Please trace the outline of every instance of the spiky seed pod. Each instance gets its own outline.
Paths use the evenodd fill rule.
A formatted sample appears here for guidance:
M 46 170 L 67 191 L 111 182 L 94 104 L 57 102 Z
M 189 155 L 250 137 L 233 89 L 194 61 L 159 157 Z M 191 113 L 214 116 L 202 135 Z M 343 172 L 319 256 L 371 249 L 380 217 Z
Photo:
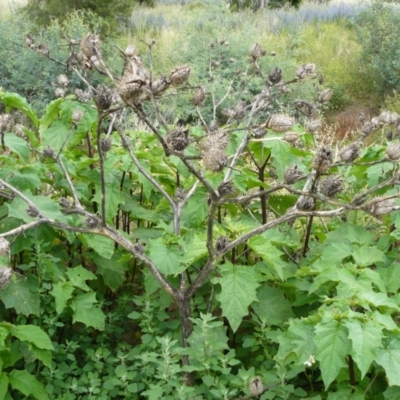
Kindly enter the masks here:
M 170 132 L 167 136 L 166 141 L 167 139 L 167 143 L 172 150 L 177 151 L 183 151 L 189 144 L 189 130 L 180 128 Z
M 286 85 L 282 84 L 284 85 L 281 84 L 278 88 L 279 92 L 285 94 L 290 94 L 292 92 L 290 88 L 289 89 Z
M 220 196 L 223 197 L 233 194 L 235 191 L 235 187 L 232 182 L 233 181 L 222 182 L 218 187 L 217 190 Z
M 71 203 L 66 197 L 62 197 L 61 199 L 60 197 L 59 204 L 61 208 L 65 208 L 67 209 L 71 207 Z
M 48 147 L 44 149 L 42 153 L 44 157 L 54 158 L 55 157 L 55 153 L 54 153 L 53 149 L 48 146 Z
M 278 176 L 275 169 L 273 168 L 269 168 L 268 173 L 270 178 L 275 179 L 279 178 L 278 177 Z
M 219 67 L 220 65 L 220 63 L 219 62 L 214 60 L 214 61 L 211 62 L 211 66 L 215 68 Z
M 324 103 L 328 102 L 332 99 L 333 93 L 333 92 L 330 88 L 324 90 L 319 93 L 318 99 L 320 103 Z
M 380 197 L 376 197 L 376 198 L 372 200 L 369 204 L 366 205 L 365 210 L 370 213 L 376 217 L 380 217 L 384 215 L 388 214 L 392 212 L 395 205 L 395 203 L 394 199 L 387 199 Z
M 312 167 L 318 171 L 321 172 L 325 171 L 330 168 L 331 165 L 333 161 L 333 153 L 331 147 L 327 145 L 324 145 L 319 148 L 316 152 L 315 156 L 312 163 Z
M 97 227 L 99 226 L 101 222 L 100 218 L 95 215 L 89 215 L 85 220 L 85 222 L 88 228 L 92 229 Z
M 304 64 L 296 70 L 295 74 L 298 79 L 303 79 L 308 76 L 314 74 L 316 70 L 316 65 L 314 64 Z
M 177 85 L 179 85 L 187 81 L 189 78 L 191 70 L 186 64 L 185 64 L 174 68 L 171 72 L 169 78 L 172 84 Z
M 34 48 L 35 44 L 35 40 L 30 34 L 26 34 L 25 37 L 25 45 L 30 48 Z
M 312 103 L 305 100 L 297 99 L 294 103 L 294 107 L 300 112 L 307 116 L 307 117 L 312 118 L 316 115 L 317 111 L 316 106 Z
M 31 206 L 30 206 L 26 209 L 26 213 L 31 217 L 35 218 L 39 216 L 39 212 L 38 209 Z
M 57 87 L 54 92 L 56 97 L 59 98 L 61 98 L 65 96 L 65 90 L 63 88 Z
M 386 154 L 387 158 L 393 161 L 398 161 L 400 158 L 400 142 L 395 142 L 397 143 L 393 143 L 387 146 L 386 150 Z
M 72 115 L 72 119 L 74 123 L 78 123 L 83 117 L 84 113 L 83 110 L 77 109 L 73 111 Z
M 209 126 L 209 130 L 211 131 L 215 131 L 219 129 L 219 125 L 218 120 L 214 119 L 210 121 Z
M 61 74 L 57 76 L 57 82 L 59 86 L 63 87 L 67 87 L 69 83 L 69 81 L 68 77 L 64 74 Z
M 358 157 L 358 153 L 360 146 L 359 144 L 355 143 L 351 143 L 343 148 L 339 153 L 339 157 L 343 162 L 348 163 L 352 162 L 353 161 Z
M 82 102 L 87 103 L 92 99 L 92 96 L 90 92 L 88 91 L 83 91 L 80 89 L 76 89 L 75 92 L 74 92 L 77 97 L 78 100 Z
M 99 50 L 100 41 L 99 36 L 95 34 L 89 33 L 80 41 L 80 49 L 84 56 L 89 59 L 93 56 L 97 54 Z
M 70 68 L 78 67 L 80 64 L 79 58 L 78 57 L 75 52 L 71 52 L 67 61 L 67 67 Z
M 8 267 L 0 267 L 0 290 L 2 290 L 9 282 L 11 278 L 12 274 L 12 269 Z
M 6 132 L 10 132 L 11 131 L 13 127 L 15 122 L 14 119 L 11 114 L 2 114 L 4 115 L 0 115 L 0 134 L 2 134 Z
M 299 200 L 297 204 L 297 209 L 303 211 L 310 211 L 314 210 L 315 206 L 315 202 L 314 198 L 305 196 L 302 196 Z
M 111 143 L 112 145 L 111 138 L 102 138 L 100 141 L 100 146 L 101 150 L 103 153 L 107 153 L 111 148 Z
M 147 84 L 146 79 L 138 73 L 137 75 L 131 74 L 127 74 L 129 75 L 124 75 L 119 84 L 117 88 L 119 94 L 122 100 L 126 103 L 131 103 L 129 102 L 137 103 L 143 87 Z
M 268 83 L 272 84 L 273 85 L 278 84 L 282 79 L 282 71 L 280 68 L 276 67 L 277 68 L 272 69 L 269 74 L 268 77 Z
M 132 57 L 136 55 L 137 51 L 137 50 L 136 46 L 132 45 L 128 45 L 124 52 L 124 54 L 128 57 Z
M 202 149 L 202 155 L 204 166 L 214 172 L 220 171 L 227 165 L 228 159 L 225 153 L 225 149 L 228 143 L 228 139 L 225 133 L 221 130 L 217 130 L 210 133 L 206 138 L 203 144 Z
M 95 96 L 94 95 L 94 100 L 98 109 L 102 111 L 107 110 L 109 109 L 112 103 L 112 96 L 113 96 L 112 92 L 107 86 L 100 84 L 97 88 L 97 92 Z
M 205 101 L 205 89 L 202 85 L 195 94 L 193 100 L 193 104 L 198 107 L 204 105 Z
M 392 141 L 394 139 L 393 132 L 391 129 L 389 132 L 388 130 L 385 134 L 386 138 L 388 141 Z
M 291 165 L 284 173 L 284 182 L 287 184 L 292 184 L 299 180 L 303 175 L 302 171 L 299 170 L 297 165 Z
M 249 53 L 253 60 L 255 60 L 259 59 L 262 55 L 262 48 L 260 44 L 256 42 L 251 47 Z
M 267 123 L 267 127 L 272 130 L 276 132 L 285 132 L 291 129 L 293 125 L 293 121 L 291 117 L 285 114 L 275 114 L 271 115 Z
M 322 121 L 320 120 L 315 119 L 308 122 L 306 126 L 306 130 L 311 133 L 315 133 L 316 132 L 320 129 L 322 125 Z
M 266 131 L 265 127 L 258 127 L 252 130 L 252 136 L 255 138 L 261 138 L 266 135 L 267 131 Z
M 13 133 L 14 131 L 15 135 L 23 139 L 27 139 L 28 138 L 24 130 L 24 126 L 20 124 L 15 124 L 13 128 Z
M 48 56 L 50 52 L 48 46 L 46 44 L 42 43 L 38 45 L 37 51 L 45 56 Z
M 160 94 L 161 93 L 165 91 L 169 87 L 169 83 L 164 75 L 158 79 L 152 82 L 151 89 L 154 95 Z
M 140 242 L 136 242 L 133 247 L 135 251 L 141 255 L 145 253 L 145 251 L 144 247 Z
M 219 252 L 223 251 L 226 248 L 229 243 L 229 241 L 227 237 L 225 236 L 221 236 L 217 239 L 215 247 L 217 251 Z
M 339 193 L 343 190 L 343 179 L 338 175 L 333 175 L 335 176 L 330 176 L 320 181 L 318 186 L 320 193 L 328 197 L 332 197 Z
M 184 200 L 186 196 L 186 194 L 187 194 L 185 190 L 179 187 L 180 188 L 177 188 L 175 195 L 176 199 L 180 202 Z
M 2 237 L 0 237 L 0 256 L 7 255 L 11 252 L 10 251 L 11 246 L 9 241 Z
M 264 390 L 264 387 L 261 378 L 258 376 L 251 378 L 249 384 L 249 389 L 250 393 L 254 396 L 258 396 L 262 394 Z
M 378 118 L 379 122 L 381 125 L 385 125 L 396 124 L 399 118 L 399 116 L 398 114 L 394 112 L 385 111 L 381 113 Z
M 365 122 L 361 130 L 362 134 L 365 136 L 367 136 L 376 130 L 379 127 L 372 121 L 367 121 L 369 122 Z
M 296 132 L 288 131 L 290 132 L 286 132 L 283 137 L 283 140 L 289 143 L 295 143 L 298 139 L 299 141 L 299 136 Z

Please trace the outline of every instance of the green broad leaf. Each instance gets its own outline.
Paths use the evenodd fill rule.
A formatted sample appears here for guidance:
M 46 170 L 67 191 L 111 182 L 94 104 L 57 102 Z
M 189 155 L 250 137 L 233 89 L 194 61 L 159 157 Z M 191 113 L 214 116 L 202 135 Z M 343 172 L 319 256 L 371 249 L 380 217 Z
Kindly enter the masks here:
M 388 267 L 379 267 L 378 266 L 377 271 L 384 282 L 387 290 L 390 293 L 397 293 L 397 292 L 400 288 L 400 264 L 396 262 L 394 262 Z
M 360 245 L 372 243 L 375 239 L 375 235 L 361 226 L 348 223 L 342 223 L 339 228 L 332 232 L 328 236 L 327 243 L 339 243 L 343 242 L 344 237 L 352 243 L 360 244 Z
M 91 326 L 96 329 L 100 330 L 104 330 L 105 319 L 105 315 L 97 304 L 96 294 L 93 292 L 77 295 L 72 301 L 70 306 L 73 311 L 73 322 L 81 322 L 87 326 Z
M 98 274 L 102 275 L 105 283 L 114 293 L 122 285 L 125 280 L 125 269 L 124 265 L 118 262 L 120 257 L 117 253 L 112 259 L 105 258 L 99 255 L 94 255 L 93 258 L 97 266 L 97 270 Z
M 31 396 L 38 400 L 49 400 L 49 397 L 45 389 L 41 383 L 32 375 L 28 371 L 24 370 L 12 370 L 8 376 L 10 383 L 14 390 L 18 390 L 26 396 Z
M 361 301 L 360 302 L 364 307 L 368 309 L 372 306 L 372 309 L 378 309 L 383 312 L 390 311 L 400 311 L 399 307 L 394 300 L 383 293 L 377 293 L 371 290 L 366 291 L 359 291 L 358 296 Z
M 64 100 L 65 99 L 60 98 L 53 101 L 47 105 L 45 112 L 41 118 L 40 120 L 39 133 L 42 138 L 44 133 L 51 124 L 58 118 L 60 110 L 60 106 Z
M 272 164 L 275 168 L 279 179 L 282 179 L 285 171 L 290 164 L 292 159 L 298 160 L 298 157 L 294 158 L 291 153 L 291 149 L 289 144 L 285 142 L 276 140 L 274 141 L 270 141 L 264 142 L 265 147 L 271 149 L 272 160 Z
M 8 390 L 9 380 L 7 375 L 5 372 L 1 372 L 0 377 L 0 400 L 3 400 L 7 397 L 5 397 L 8 392 Z
M 345 359 L 346 355 L 351 351 L 351 343 L 348 337 L 348 332 L 343 323 L 333 319 L 324 318 L 321 322 L 316 325 L 315 332 L 314 342 L 317 348 L 316 358 L 320 363 L 320 367 L 323 381 L 327 390 L 331 383 L 335 380 L 339 373 L 341 368 L 347 367 Z
M 265 283 L 257 292 L 258 301 L 252 305 L 253 310 L 261 320 L 265 320 L 268 325 L 280 325 L 295 316 L 291 308 L 291 304 L 285 297 L 283 292 L 278 288 L 272 287 Z
M 182 272 L 186 269 L 185 265 L 181 263 L 182 257 L 181 253 L 177 245 L 165 245 L 162 239 L 151 240 L 146 249 L 146 252 L 149 256 L 152 261 L 163 275 L 173 275 L 175 276 Z
M 379 349 L 375 362 L 384 368 L 390 386 L 397 385 L 395 386 L 400 386 L 400 347 L 396 346 L 389 346 L 389 348 L 383 349 Z
M 117 186 L 110 184 L 110 183 L 106 176 L 106 180 L 107 184 L 106 186 L 105 201 L 105 205 L 106 221 L 113 221 L 119 209 L 119 205 L 124 203 L 125 199 L 123 192 Z M 101 190 L 99 185 L 96 189 L 96 193 L 94 197 L 94 201 L 99 205 L 99 211 L 101 208 Z
M 324 248 L 321 257 L 321 264 L 327 267 L 333 267 L 341 263 L 343 260 L 351 255 L 353 251 L 353 247 L 348 243 L 342 241 L 336 242 L 328 242 Z
M 400 400 L 400 387 L 398 386 L 390 386 L 392 387 L 388 387 L 383 394 L 385 400 Z
M 85 269 L 81 266 L 76 266 L 78 267 L 70 268 L 67 270 L 67 274 L 69 278 L 72 285 L 85 291 L 91 291 L 90 287 L 86 285 L 85 281 L 88 280 L 93 280 L 97 279 L 95 275 L 91 272 Z
M 66 145 L 71 138 L 74 133 L 72 132 L 71 127 L 67 125 L 62 121 L 56 120 L 46 129 L 42 133 L 41 131 L 42 137 L 42 147 L 45 148 L 50 147 L 57 154 L 62 148 L 62 146 Z
M 184 249 L 184 253 L 181 262 L 188 266 L 192 264 L 196 261 L 206 256 L 208 252 L 206 245 L 206 239 L 205 235 L 196 234 L 193 239 L 191 243 L 182 243 Z
M 35 346 L 32 344 L 30 344 L 29 347 L 30 350 L 34 359 L 40 360 L 44 365 L 50 368 L 52 363 L 52 352 L 49 350 L 40 349 Z
M 376 185 L 383 179 L 385 174 L 393 169 L 393 163 L 389 162 L 383 162 L 385 163 L 381 163 L 374 165 L 369 166 L 368 171 L 367 169 L 368 183 L 369 187 L 372 187 Z
M 371 283 L 371 287 L 377 287 L 382 293 L 386 294 L 386 287 L 385 283 L 380 274 L 374 270 L 367 268 L 365 268 L 359 271 L 359 273 L 360 279 L 364 281 Z
M 357 264 L 362 267 L 366 267 L 374 264 L 378 262 L 384 262 L 386 257 L 384 253 L 375 247 L 364 245 L 359 248 L 352 253 L 352 255 L 356 263 Z
M 371 363 L 375 360 L 377 351 L 381 344 L 383 333 L 383 328 L 382 326 L 371 321 L 363 322 L 357 319 L 347 319 L 344 323 L 349 332 L 349 338 L 353 344 L 350 353 L 361 372 L 361 379 L 363 379 L 370 367 Z
M 309 290 L 309 295 L 317 290 L 323 285 L 328 282 L 338 282 L 349 287 L 353 287 L 355 281 L 355 277 L 353 273 L 346 269 L 331 266 L 322 271 L 314 280 Z
M 67 305 L 68 300 L 72 297 L 72 294 L 74 290 L 74 288 L 71 282 L 58 282 L 53 285 L 52 291 L 51 289 L 50 294 L 55 297 L 55 305 L 56 311 L 58 315 L 64 310 Z
M 27 316 L 31 315 L 31 314 L 39 316 L 40 314 L 40 305 L 38 287 L 38 282 L 36 277 L 32 275 L 28 275 L 26 280 L 18 276 L 14 276 L 5 288 L 0 291 L 0 300 L 2 300 L 6 308 L 14 308 L 18 314 L 23 314 Z
M 227 263 L 218 267 L 222 276 L 219 278 L 214 278 L 212 283 L 218 283 L 221 287 L 221 292 L 217 297 L 218 301 L 220 301 L 224 316 L 228 319 L 230 325 L 233 331 L 236 332 L 244 316 L 248 315 L 249 311 L 248 309 L 251 303 L 257 300 L 256 290 L 259 285 L 258 280 L 258 272 L 253 268 L 248 266 L 238 265 L 234 265 Z
M 161 386 L 157 386 L 153 384 L 149 384 L 150 388 L 142 393 L 142 395 L 146 396 L 149 400 L 158 400 L 163 398 L 163 394 L 164 392 L 162 387 Z
M 22 341 L 33 343 L 37 348 L 41 349 L 50 350 L 55 350 L 48 335 L 40 328 L 36 326 L 32 325 L 16 325 L 12 330 L 12 335 Z
M 82 234 L 77 236 L 90 247 L 98 254 L 102 257 L 106 259 L 111 259 L 114 253 L 115 247 L 114 242 L 110 239 L 106 237 L 100 235 L 90 234 Z
M 4 136 L 5 145 L 9 148 L 9 150 L 19 155 L 22 161 L 23 161 L 28 164 L 29 158 L 29 153 L 30 151 L 26 141 L 12 133 L 6 133 Z
M 248 241 L 249 246 L 256 254 L 260 256 L 263 260 L 277 275 L 283 282 L 284 278 L 284 268 L 286 267 L 286 263 L 280 258 L 284 253 L 282 252 L 269 241 L 268 241 L 261 236 L 255 236 Z
M 200 190 L 193 195 L 188 201 L 185 206 L 182 212 L 182 219 L 187 220 L 190 226 L 198 227 L 204 225 L 204 221 L 206 220 L 208 212 L 208 207 L 207 202 L 206 193 Z
M 39 123 L 38 118 L 36 114 L 28 103 L 27 100 L 18 94 L 10 92 L 0 92 L 0 100 L 3 102 L 7 109 L 11 108 L 15 108 L 19 110 L 29 117 L 35 126 L 36 128 Z

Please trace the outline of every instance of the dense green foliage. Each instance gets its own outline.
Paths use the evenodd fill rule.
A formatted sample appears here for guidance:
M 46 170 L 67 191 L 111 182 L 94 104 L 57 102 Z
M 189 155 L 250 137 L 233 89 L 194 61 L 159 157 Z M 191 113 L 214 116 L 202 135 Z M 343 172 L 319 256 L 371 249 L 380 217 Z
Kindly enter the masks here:
M 285 45 L 263 52 L 264 45 L 239 40 L 240 33 L 210 42 L 210 26 L 199 24 L 187 41 L 175 40 L 172 60 L 166 60 L 164 47 L 148 40 L 140 45 L 142 60 L 131 46 L 124 51 L 98 40 L 75 12 L 62 28 L 56 23 L 36 36 L 50 47 L 50 57 L 34 48 L 22 50 L 46 71 L 60 98 L 36 101 L 44 86 L 31 93 L 29 100 L 9 90 L 14 76 L 8 76 L 7 87 L 0 95 L 0 400 L 150 399 L 353 399 L 390 400 L 400 397 L 399 281 L 400 204 L 399 200 L 400 114 L 398 95 L 387 100 L 381 113 L 365 120 L 355 136 L 339 140 L 320 124 L 335 95 L 322 79 L 321 70 L 303 60 L 304 54 L 295 47 L 287 50 L 294 58 L 287 59 L 279 54 Z M 22 54 L 9 56 L 16 69 Z M 77 55 L 78 63 L 66 65 L 72 54 Z M 190 67 L 180 64 L 190 58 Z M 303 61 L 295 66 L 295 56 Z

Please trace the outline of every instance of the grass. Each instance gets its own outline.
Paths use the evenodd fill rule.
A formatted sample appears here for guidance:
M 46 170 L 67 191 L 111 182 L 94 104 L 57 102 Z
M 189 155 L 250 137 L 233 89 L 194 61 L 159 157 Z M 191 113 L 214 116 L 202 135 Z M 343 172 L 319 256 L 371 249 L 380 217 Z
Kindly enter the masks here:
M 18 7 L 24 6 L 27 2 L 27 0 L 0 0 L 0 16 L 8 15 L 10 12 L 14 12 Z

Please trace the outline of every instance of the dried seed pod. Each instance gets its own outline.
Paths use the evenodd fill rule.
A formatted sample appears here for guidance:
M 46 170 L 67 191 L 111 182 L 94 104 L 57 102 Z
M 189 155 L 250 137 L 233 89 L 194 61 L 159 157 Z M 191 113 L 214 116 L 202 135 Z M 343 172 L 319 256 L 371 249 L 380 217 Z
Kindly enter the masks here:
M 179 128 L 173 131 L 172 131 L 168 134 L 166 139 L 167 143 L 172 150 L 177 151 L 181 151 L 185 149 L 189 144 L 189 129 L 185 129 Z
M 365 136 L 367 136 L 376 130 L 377 130 L 378 126 L 372 120 L 365 123 L 364 124 L 361 130 L 362 134 Z
M 169 83 L 166 78 L 165 76 L 161 76 L 160 78 L 152 82 L 151 89 L 154 95 L 160 94 L 161 93 L 165 91 L 169 87 Z
M 216 172 L 220 171 L 227 165 L 228 159 L 225 153 L 225 149 L 228 143 L 227 135 L 221 130 L 217 130 L 211 132 L 206 138 L 203 144 L 202 149 L 202 155 L 204 166 L 212 171 Z
M 77 109 L 73 111 L 72 115 L 72 119 L 74 123 L 78 123 L 83 117 L 84 113 L 83 110 Z
M 270 178 L 275 179 L 279 178 L 278 177 L 278 176 L 275 169 L 273 168 L 269 168 L 268 173 Z
M 15 122 L 14 119 L 11 114 L 2 114 L 4 115 L 0 115 L 0 134 L 2 134 L 6 132 L 10 132 L 11 131 L 13 127 Z
M 35 40 L 30 34 L 26 34 L 25 37 L 25 45 L 30 48 L 34 48 L 35 46 Z
M 353 161 L 358 157 L 358 153 L 360 146 L 358 143 L 351 143 L 343 148 L 339 153 L 339 155 L 340 159 L 344 162 L 349 163 Z
M 338 175 L 334 175 L 336 176 L 330 176 L 320 181 L 318 186 L 320 193 L 328 197 L 332 197 L 343 190 L 343 179 Z
M 215 247 L 217 251 L 219 252 L 223 251 L 226 248 L 229 243 L 229 241 L 227 237 L 225 236 L 221 236 L 217 239 Z
M 235 187 L 230 179 L 229 181 L 221 183 L 218 187 L 217 190 L 220 196 L 223 197 L 233 194 L 235 191 Z
M 101 150 L 103 153 L 107 153 L 111 148 L 111 143 L 112 145 L 111 138 L 102 138 L 100 141 L 100 146 Z
M 324 103 L 328 102 L 332 99 L 333 93 L 334 92 L 330 89 L 325 89 L 319 93 L 318 99 L 320 103 Z
M 2 237 L 0 237 L 0 256 L 7 255 L 9 255 L 10 251 L 11 245 L 9 241 Z
M 305 100 L 297 99 L 294 103 L 294 107 L 300 112 L 307 116 L 307 117 L 312 118 L 316 115 L 317 111 L 317 110 L 316 106 L 312 103 Z
M 394 112 L 385 111 L 381 113 L 378 118 L 380 124 L 385 125 L 396 124 L 399 118 L 399 116 L 398 114 Z
M 284 176 L 284 182 L 287 184 L 292 184 L 299 180 L 303 175 L 302 171 L 299 170 L 297 165 L 292 165 L 285 171 Z
M 205 89 L 202 85 L 195 94 L 193 100 L 193 104 L 198 107 L 204 105 L 205 101 Z
M 67 87 L 69 83 L 69 81 L 68 77 L 64 74 L 61 74 L 57 76 L 57 81 L 59 86 L 63 87 Z
M 137 50 L 136 46 L 132 45 L 128 45 L 124 52 L 124 54 L 128 57 L 132 57 L 136 55 Z
M 291 129 L 293 125 L 293 121 L 291 117 L 285 114 L 275 114 L 271 115 L 267 123 L 267 127 L 272 130 L 276 132 L 285 132 Z
M 57 87 L 54 92 L 56 97 L 59 98 L 61 98 L 65 96 L 65 90 L 63 88 Z
M 12 269 L 8 267 L 0 267 L 0 290 L 2 290 L 9 282 L 11 278 L 12 274 Z
M 315 133 L 316 132 L 320 129 L 322 125 L 322 121 L 320 120 L 312 120 L 308 122 L 306 126 L 306 130 L 311 133 Z
M 112 103 L 113 92 L 106 86 L 101 84 L 97 87 L 97 91 L 95 97 L 94 95 L 94 100 L 98 109 L 102 111 L 108 110 Z
M 298 139 L 299 141 L 299 136 L 296 132 L 288 131 L 290 132 L 286 132 L 283 137 L 283 140 L 289 143 L 293 143 L 297 142 Z
M 67 68 L 72 68 L 77 67 L 81 64 L 80 63 L 79 59 L 75 52 L 71 52 L 69 55 L 69 57 L 67 60 Z
M 316 170 L 320 172 L 327 171 L 325 170 L 329 169 L 333 161 L 333 153 L 331 147 L 327 145 L 324 145 L 319 148 L 316 152 L 315 156 L 312 163 L 312 167 Z
M 46 44 L 42 43 L 38 45 L 37 50 L 37 51 L 45 56 L 48 56 L 50 51 L 49 50 L 48 46 Z
M 282 79 L 282 71 L 280 68 L 276 67 L 277 68 L 272 69 L 269 74 L 268 77 L 268 83 L 272 84 L 273 85 L 278 84 Z
M 97 227 L 100 225 L 101 221 L 99 217 L 95 215 L 89 215 L 85 220 L 85 222 L 88 228 L 92 229 Z
M 42 153 L 44 157 L 54 158 L 55 157 L 55 153 L 54 153 L 53 149 L 48 146 L 48 147 L 44 149 Z
M 266 135 L 267 131 L 266 131 L 265 127 L 260 126 L 252 130 L 252 136 L 255 138 L 261 138 Z
M 253 60 L 255 60 L 259 59 L 262 55 L 262 48 L 260 44 L 256 42 L 251 47 L 249 53 Z
M 189 77 L 191 70 L 186 64 L 185 64 L 174 68 L 171 72 L 169 78 L 172 84 L 177 85 L 179 85 L 185 82 L 189 79 Z
M 314 74 L 316 70 L 316 65 L 314 64 L 304 64 L 296 70 L 295 74 L 298 79 L 303 79 L 308 76 Z
M 97 54 L 98 54 L 100 41 L 99 36 L 95 34 L 89 33 L 80 41 L 80 49 L 81 51 L 87 59 L 89 59 Z
M 215 119 L 214 119 L 210 121 L 209 126 L 209 130 L 211 131 L 215 131 L 219 129 L 219 124 L 217 120 Z
M 377 197 L 370 202 L 370 203 L 365 206 L 365 210 L 370 213 L 376 217 L 380 217 L 384 215 L 388 214 L 392 212 L 395 205 L 395 203 L 394 199 L 388 199 L 381 197 Z
M 251 379 L 249 383 L 249 389 L 250 393 L 254 396 L 258 396 L 262 394 L 264 390 L 264 387 L 261 378 L 258 376 L 256 376 Z
M 39 216 L 39 210 L 37 208 L 30 206 L 26 209 L 26 213 L 31 217 L 35 218 Z
M 92 99 L 92 96 L 90 92 L 88 91 L 83 91 L 80 89 L 76 89 L 75 92 L 74 92 L 77 97 L 78 100 L 82 102 L 87 103 Z
M 125 67 L 124 74 L 117 88 L 119 94 L 122 100 L 126 103 L 137 103 L 143 87 L 146 87 L 149 81 L 149 73 L 144 67 L 139 56 L 134 56 Z
M 393 143 L 387 146 L 386 151 L 386 157 L 393 161 L 398 161 L 400 158 L 400 142 L 395 142 L 397 143 Z
M 61 208 L 69 208 L 71 207 L 71 203 L 66 197 L 62 197 L 61 199 L 60 197 L 59 204 Z
M 23 139 L 27 139 L 28 137 L 25 132 L 24 129 L 25 129 L 23 125 L 19 124 L 15 124 L 13 128 L 13 133 L 14 131 L 15 135 Z M 0 130 L 1 132 L 1 128 Z
M 301 196 L 298 202 L 297 203 L 297 209 L 303 211 L 310 211 L 314 210 L 315 206 L 315 202 L 314 198 L 305 196 Z
M 185 190 L 179 187 L 180 188 L 177 188 L 175 195 L 176 199 L 180 202 L 181 202 L 185 199 L 186 195 L 187 194 Z

